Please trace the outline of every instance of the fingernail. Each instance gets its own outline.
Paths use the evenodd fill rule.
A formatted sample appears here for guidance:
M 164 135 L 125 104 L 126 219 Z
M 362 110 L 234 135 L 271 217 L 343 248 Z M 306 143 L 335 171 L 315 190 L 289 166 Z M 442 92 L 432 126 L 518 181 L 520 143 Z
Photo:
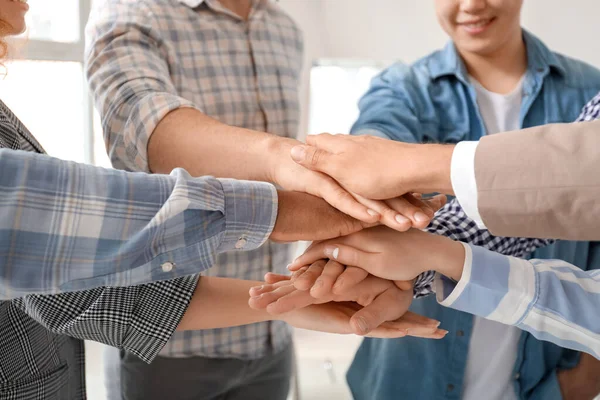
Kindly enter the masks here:
M 289 271 L 292 265 L 291 263 L 289 264 L 288 264 L 286 268 L 287 268 Z
M 410 220 L 402 215 L 398 214 L 395 217 L 396 222 L 400 224 L 406 224 L 407 222 L 410 223 Z
M 370 209 L 368 209 L 367 212 L 369 215 L 373 216 L 377 216 L 380 214 L 374 210 Z
M 357 320 L 357 323 L 361 332 L 363 333 L 367 333 L 368 331 L 368 327 L 366 322 L 363 317 L 359 317 Z
M 430 218 L 424 213 L 420 211 L 419 211 L 414 214 L 414 219 L 419 222 L 424 222 L 429 220 Z
M 313 289 L 322 287 L 324 283 L 322 279 L 318 279 L 314 284 L 312 288 Z
M 324 251 L 325 255 L 326 255 L 331 258 L 337 259 L 339 254 L 339 248 L 335 247 L 326 247 Z
M 433 322 L 429 325 L 434 328 L 438 328 L 440 326 L 441 322 L 440 321 L 437 321 Z
M 306 151 L 304 147 L 305 146 L 296 146 L 291 149 L 291 156 L 293 160 L 298 161 L 302 161 L 305 159 Z
M 444 336 L 448 334 L 449 332 L 449 331 L 441 329 L 441 331 L 440 329 L 441 333 L 443 333 Z

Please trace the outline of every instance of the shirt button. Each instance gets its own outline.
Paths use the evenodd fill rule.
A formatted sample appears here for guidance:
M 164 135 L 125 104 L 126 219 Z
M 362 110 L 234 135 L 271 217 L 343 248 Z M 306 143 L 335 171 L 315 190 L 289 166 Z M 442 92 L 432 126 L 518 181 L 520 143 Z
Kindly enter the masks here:
M 174 267 L 174 264 L 171 262 L 166 262 L 161 265 L 162 271 L 166 273 L 171 272 Z
M 459 337 L 463 337 L 464 335 L 464 331 L 462 330 L 458 330 L 456 334 Z
M 520 373 L 516 373 L 514 377 L 515 380 L 519 380 L 520 378 Z
M 239 238 L 235 245 L 235 248 L 238 249 L 242 249 L 246 246 L 247 242 L 247 239 L 243 237 Z
M 452 384 L 448 384 L 447 386 L 447 390 L 449 391 L 453 391 L 454 387 L 454 385 Z

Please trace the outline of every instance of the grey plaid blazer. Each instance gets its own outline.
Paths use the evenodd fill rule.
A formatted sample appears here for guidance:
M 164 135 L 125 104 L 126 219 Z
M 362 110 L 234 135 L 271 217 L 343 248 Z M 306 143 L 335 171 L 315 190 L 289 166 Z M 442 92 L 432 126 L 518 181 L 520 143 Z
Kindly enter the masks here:
M 149 362 L 156 356 L 171 336 L 184 313 L 197 283 L 197 277 L 187 277 L 168 281 L 126 288 L 100 288 L 88 291 L 45 296 L 33 295 L 11 301 L 0 302 L 0 400 L 59 400 L 86 399 L 83 339 L 97 341 L 126 350 Z M 0 101 L 0 147 L 26 151 L 44 152 L 42 147 L 4 103 Z

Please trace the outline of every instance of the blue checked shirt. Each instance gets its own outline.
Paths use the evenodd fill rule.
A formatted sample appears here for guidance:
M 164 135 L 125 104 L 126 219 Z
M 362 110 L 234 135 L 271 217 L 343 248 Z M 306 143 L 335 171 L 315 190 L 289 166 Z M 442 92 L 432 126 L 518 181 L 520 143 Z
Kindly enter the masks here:
M 106 0 L 97 5 L 91 14 L 87 28 L 86 71 L 97 108 L 100 112 L 106 145 L 114 168 L 148 172 L 147 146 L 149 138 L 159 121 L 171 111 L 183 107 L 194 108 L 224 123 L 292 138 L 297 134 L 299 117 L 298 82 L 302 64 L 302 36 L 296 25 L 274 1 L 256 0 L 248 21 L 242 20 L 215 0 Z M 282 322 L 276 321 L 216 330 L 177 332 L 161 352 L 161 356 L 176 357 L 201 356 L 219 358 L 255 359 L 283 349 L 291 340 L 290 328 Z M 220 254 L 206 274 L 249 280 L 262 280 L 265 273 L 271 271 L 283 272 L 291 257 L 290 246 L 268 242 L 255 251 Z
M 218 252 L 235 250 L 245 244 L 243 250 L 256 249 L 266 241 L 273 227 L 277 212 L 277 194 L 271 184 L 205 177 L 192 179 L 183 169 L 174 170 L 171 175 L 134 174 L 68 162 L 31 152 L 0 149 L 0 299 L 5 300 L 33 293 L 50 293 L 90 289 L 102 286 L 128 286 L 191 275 L 209 268 L 215 261 Z
M 436 282 L 438 301 L 443 305 L 476 315 L 518 327 L 529 332 L 539 339 L 550 341 L 560 346 L 586 352 L 600 359 L 600 270 L 584 271 L 562 260 L 527 260 L 501 255 L 483 248 L 465 244 L 466 256 L 462 278 L 459 282 L 454 282 L 444 277 L 438 276 Z M 600 93 L 586 105 L 577 121 L 588 121 L 600 118 Z

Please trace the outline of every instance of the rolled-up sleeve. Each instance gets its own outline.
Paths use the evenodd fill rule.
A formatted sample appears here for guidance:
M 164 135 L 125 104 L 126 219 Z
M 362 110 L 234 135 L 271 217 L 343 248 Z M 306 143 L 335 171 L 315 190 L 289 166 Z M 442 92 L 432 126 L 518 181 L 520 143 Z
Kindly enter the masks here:
M 181 108 L 197 108 L 195 104 L 179 96 L 171 78 L 170 66 L 177 63 L 164 40 L 160 36 L 153 13 L 144 2 L 125 2 L 107 1 L 93 8 L 86 30 L 86 45 L 85 66 L 87 78 L 93 94 L 96 106 L 100 112 L 105 141 L 113 167 L 133 171 L 149 171 L 147 149 L 149 140 L 158 123 L 171 111 Z

